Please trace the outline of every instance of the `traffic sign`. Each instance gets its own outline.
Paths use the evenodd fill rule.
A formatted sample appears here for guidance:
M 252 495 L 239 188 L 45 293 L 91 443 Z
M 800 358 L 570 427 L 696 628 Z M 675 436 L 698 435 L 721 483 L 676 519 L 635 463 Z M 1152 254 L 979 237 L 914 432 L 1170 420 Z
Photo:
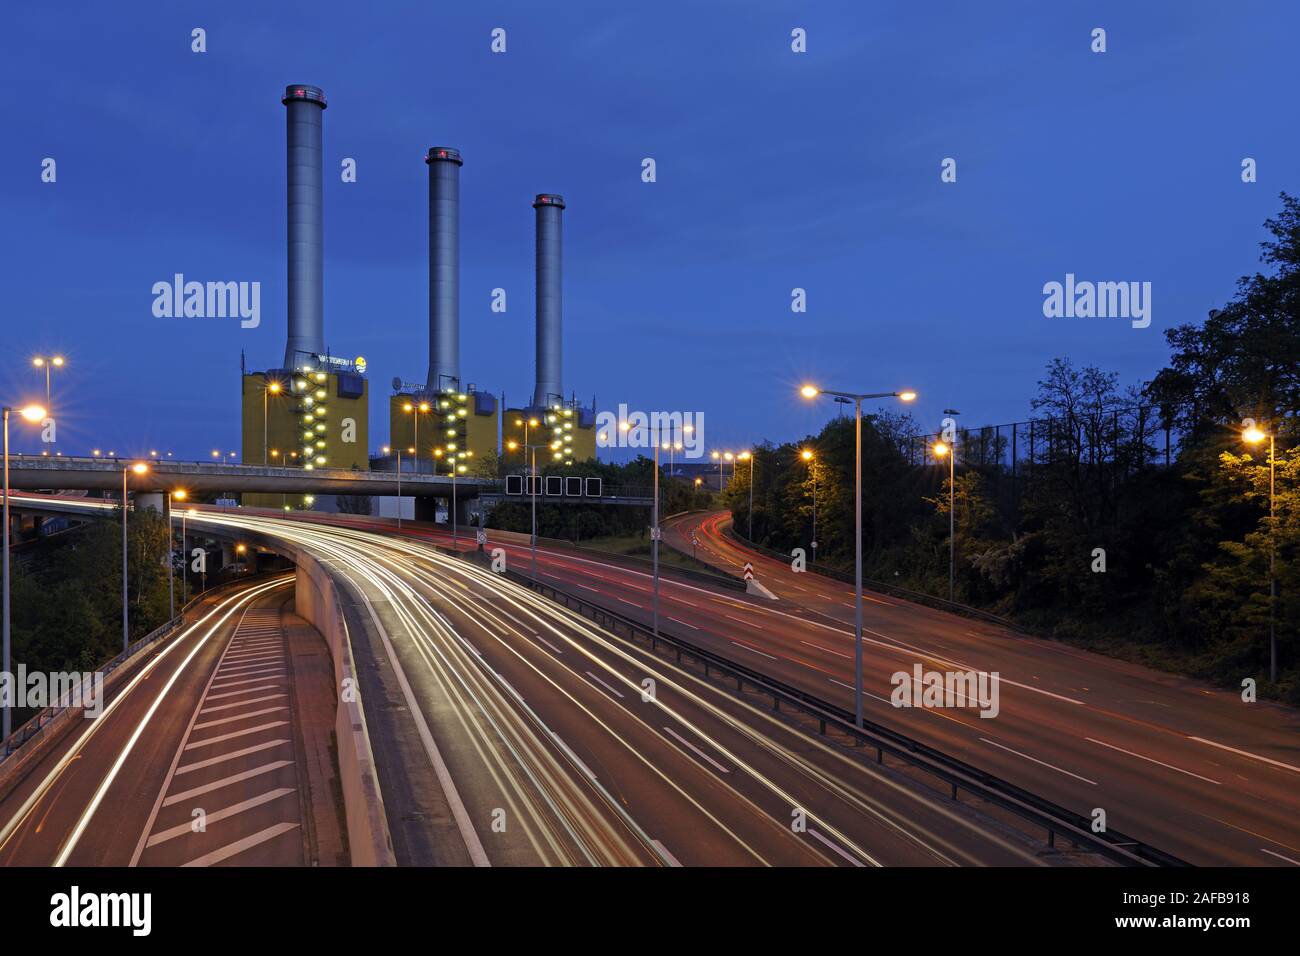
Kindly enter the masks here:
M 481 546 L 487 544 L 487 538 L 486 531 L 479 529 L 476 533 L 477 544 Z
M 746 562 L 744 566 L 744 580 L 748 581 L 753 580 L 755 576 L 753 570 L 752 564 L 750 562 Z
M 662 539 L 662 529 L 654 526 L 651 530 L 651 539 L 657 541 Z

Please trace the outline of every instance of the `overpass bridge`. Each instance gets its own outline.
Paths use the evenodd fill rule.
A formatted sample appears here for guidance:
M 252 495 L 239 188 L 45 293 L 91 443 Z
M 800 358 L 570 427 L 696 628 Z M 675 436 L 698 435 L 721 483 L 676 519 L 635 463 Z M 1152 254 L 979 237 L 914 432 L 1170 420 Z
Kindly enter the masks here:
M 454 501 L 462 512 L 472 500 L 482 498 L 489 507 L 502 500 L 528 501 L 528 496 L 507 496 L 504 480 L 390 471 L 286 467 L 150 458 L 43 456 L 10 455 L 9 462 L 9 486 L 16 491 L 73 490 L 121 492 L 124 472 L 128 488 L 143 505 L 161 509 L 166 494 L 183 488 L 190 496 L 253 493 L 410 497 L 416 500 L 416 517 L 431 517 L 437 500 Z M 649 507 L 653 501 L 648 488 L 616 489 L 603 489 L 599 497 L 537 494 L 538 502 L 550 503 Z M 140 475 L 130 469 L 135 463 L 144 462 L 149 469 Z

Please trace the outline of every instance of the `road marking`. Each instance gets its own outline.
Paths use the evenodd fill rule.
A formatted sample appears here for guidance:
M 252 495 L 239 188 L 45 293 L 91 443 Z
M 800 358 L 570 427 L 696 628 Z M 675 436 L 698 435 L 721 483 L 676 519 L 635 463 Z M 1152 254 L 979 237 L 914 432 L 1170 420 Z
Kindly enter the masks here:
M 607 690 L 622 700 L 625 696 L 596 675 L 590 671 L 586 671 L 587 676 L 598 683 Z
M 821 834 L 815 828 L 807 827 L 806 832 L 855 866 L 861 868 L 865 866 L 862 862 L 858 860 L 842 848 Z
M 198 741 L 194 741 L 187 744 L 184 749 L 188 750 L 221 742 L 238 737 L 255 733 L 278 726 L 287 725 L 287 721 L 281 720 L 266 723 L 261 725 Z
M 175 772 L 177 776 L 182 774 L 201 769 L 281 745 L 289 743 L 288 739 L 277 739 L 215 757 L 178 767 Z
M 183 864 L 186 867 L 206 867 L 222 861 L 298 827 L 299 823 L 281 823 L 223 847 Z
M 245 713 L 193 724 L 192 730 L 217 726 L 281 711 L 287 710 L 287 706 L 279 705 Z
M 730 773 L 729 769 L 708 755 L 666 725 L 663 729 L 680 743 L 699 757 L 707 762 L 721 773 Z
M 1086 740 L 1158 765 L 1196 778 L 1220 786 L 1220 782 L 1163 762 L 1116 746 L 1087 736 Z
M 253 683 L 262 683 L 268 681 L 275 681 L 275 678 L 267 677 L 253 677 L 253 678 L 230 681 L 213 683 L 213 689 L 220 687 L 230 687 Z M 231 693 L 247 693 L 251 690 L 237 691 Z M 225 697 L 230 695 L 221 695 Z
M 763 656 L 772 660 L 777 660 L 779 659 L 775 656 L 748 646 L 733 640 L 729 642 L 735 646 Z
M 673 622 L 695 630 L 701 629 L 697 626 L 681 620 L 674 617 L 668 616 L 668 619 Z
M 270 802 L 295 791 L 295 788 L 281 787 L 258 795 L 222 809 L 207 813 L 204 818 L 206 823 L 214 823 Z M 193 821 L 186 822 L 151 835 L 145 847 L 151 847 L 188 833 L 192 833 Z
M 562 654 L 562 650 L 543 637 L 535 631 L 533 633 L 536 638 L 557 654 Z
M 1190 736 L 1190 739 L 1260 761 L 1295 772 L 1300 773 L 1300 768 L 1289 764 L 1226 745 L 1200 737 Z
M 816 644 L 806 641 L 801 641 L 799 642 L 805 645 L 829 653 L 846 658 L 850 658 L 853 656 L 847 653 L 838 651 Z
M 868 692 L 864 689 L 862 694 L 884 703 L 893 705 L 889 699 Z M 840 681 L 834 678 L 827 678 L 831 682 L 851 691 L 855 688 L 846 682 Z
M 260 697 L 226 704 L 203 708 L 198 712 L 201 714 L 226 710 L 263 702 L 287 696 L 283 693 L 276 693 Z
M 283 668 L 282 665 L 269 659 L 262 661 L 252 662 L 245 664 L 238 664 L 231 666 L 223 666 L 218 669 L 218 674 L 226 674 L 233 677 L 242 677 Z
M 202 794 L 294 764 L 292 760 L 277 760 L 259 767 L 223 778 L 218 780 L 165 798 L 161 806 L 169 806 Z
M 753 623 L 745 619 L 736 617 L 728 614 L 724 614 L 724 617 L 743 624 L 749 628 L 760 630 L 766 630 L 761 626 Z
M 237 666 L 263 661 L 278 659 L 283 656 L 280 650 L 272 651 L 260 651 L 241 654 L 235 654 L 227 655 L 225 663 Z
M 222 699 L 270 690 L 275 690 L 283 686 L 282 681 L 264 678 L 237 683 L 247 683 L 262 684 L 262 686 L 245 688 L 238 690 L 229 691 L 219 694 L 208 694 L 205 700 Z M 269 679 L 272 683 L 263 683 Z
M 1265 848 L 1261 848 L 1262 852 L 1286 861 L 1300 867 L 1300 861 L 1295 860 L 1280 854 L 1274 852 Z
M 981 741 L 1007 751 L 1023 758 L 1039 764 L 1091 785 L 1096 785 L 1096 782 L 1080 776 L 1033 757 L 987 739 L 980 736 Z

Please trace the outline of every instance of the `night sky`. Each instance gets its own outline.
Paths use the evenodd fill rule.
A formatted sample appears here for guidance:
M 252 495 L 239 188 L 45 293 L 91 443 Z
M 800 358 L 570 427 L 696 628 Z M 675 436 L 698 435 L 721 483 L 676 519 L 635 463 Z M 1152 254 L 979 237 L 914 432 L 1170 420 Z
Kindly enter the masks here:
M 837 406 L 795 396 L 804 379 L 842 390 L 917 389 L 916 418 L 928 428 L 952 405 L 969 425 L 1023 420 L 1044 365 L 1059 354 L 1119 372 L 1125 385 L 1149 378 L 1168 356 L 1162 332 L 1224 303 L 1241 274 L 1255 270 L 1263 220 L 1277 211 L 1279 191 L 1299 192 L 1300 125 L 1278 104 L 1292 89 L 1299 8 L 1285 3 L 562 3 L 331 3 L 8 4 L 0 37 L 0 193 L 5 356 L 0 383 L 8 405 L 44 396 L 30 356 L 61 351 L 70 363 L 56 378 L 54 403 L 63 452 L 172 450 L 181 458 L 239 446 L 239 352 L 253 369 L 280 364 L 285 335 L 284 85 L 309 82 L 325 89 L 325 339 L 335 354 L 368 358 L 373 445 L 384 442 L 390 379 L 424 380 L 427 362 L 427 172 L 422 156 L 432 144 L 461 149 L 461 369 L 466 382 L 524 401 L 533 385 L 533 195 L 546 191 L 565 196 L 565 389 L 603 407 L 704 412 L 708 448 L 796 438 L 817 429 Z M 150 287 L 178 272 L 197 280 L 262 282 L 261 327 L 245 331 L 236 320 L 154 318 Z M 1126 319 L 1044 318 L 1042 286 L 1069 273 L 1088 280 L 1152 282 L 1152 325 L 1135 330 Z M 1258 183 L 1241 182 L 1242 158 L 1258 161 Z M 1106 28 L 1107 53 L 1090 52 L 1092 28 Z M 358 182 L 340 182 L 342 158 L 357 160 Z M 507 289 L 508 312 L 490 311 L 492 288 Z M 943 158 L 957 159 L 957 183 L 939 181 Z M 192 28 L 207 30 L 207 53 L 191 53 Z M 791 313 L 793 288 L 807 289 L 807 313 Z M 33 432 L 15 429 L 15 449 L 36 450 Z M 57 160 L 57 183 L 41 183 L 43 158 Z M 807 30 L 807 53 L 791 52 L 793 28 Z M 643 158 L 656 159 L 657 183 L 641 182 Z M 489 50 L 494 27 L 506 29 L 506 53 Z

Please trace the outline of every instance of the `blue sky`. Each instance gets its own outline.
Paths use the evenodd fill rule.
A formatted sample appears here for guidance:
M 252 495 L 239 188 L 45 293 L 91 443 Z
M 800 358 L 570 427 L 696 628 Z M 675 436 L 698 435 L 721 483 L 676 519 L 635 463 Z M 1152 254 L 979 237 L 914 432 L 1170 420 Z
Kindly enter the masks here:
M 427 353 L 427 146 L 462 149 L 462 372 L 466 380 L 519 400 L 533 388 L 533 194 L 565 195 L 565 388 L 601 406 L 704 412 L 709 447 L 802 437 L 836 409 L 794 397 L 805 378 L 842 390 L 917 389 L 923 425 L 954 405 L 971 425 L 1024 419 L 1039 373 L 1054 355 L 1118 371 L 1127 384 L 1149 377 L 1167 357 L 1162 331 L 1221 305 L 1256 262 L 1263 220 L 1278 210 L 1278 191 L 1300 192 L 1300 128 L 1278 104 L 1289 91 L 1299 14 L 1293 3 L 562 3 L 320 3 L 171 3 L 10 5 L 0 37 L 0 230 L 6 355 L 0 385 L 12 405 L 44 391 L 29 356 L 61 350 L 70 362 L 55 384 L 64 450 L 169 448 L 184 458 L 239 446 L 238 373 L 241 348 L 254 368 L 279 364 L 285 335 L 284 85 L 309 82 L 325 89 L 325 340 L 336 354 L 367 356 L 372 384 L 372 445 L 384 440 L 389 379 L 423 380 Z M 150 286 L 178 271 L 193 279 L 261 281 L 262 326 L 248 331 L 232 320 L 155 319 Z M 1154 319 L 1146 330 L 1122 320 L 1045 319 L 1041 286 L 1070 272 L 1082 279 L 1151 281 Z M 1242 157 L 1258 160 L 1258 183 L 1240 182 Z M 339 181 L 342 158 L 357 159 L 358 182 Z M 489 311 L 492 288 L 507 289 L 508 312 Z M 207 30 L 207 53 L 190 52 L 191 28 Z M 792 288 L 807 289 L 808 312 L 790 312 Z M 1107 29 L 1107 53 L 1090 52 L 1092 28 Z M 939 182 L 944 157 L 957 159 L 957 183 Z M 507 30 L 507 53 L 489 51 L 492 28 Z M 57 160 L 58 182 L 40 182 L 42 158 Z M 807 54 L 790 51 L 793 28 L 807 30 Z M 642 158 L 656 159 L 658 182 L 641 182 Z M 36 449 L 32 436 L 15 434 L 15 448 Z

